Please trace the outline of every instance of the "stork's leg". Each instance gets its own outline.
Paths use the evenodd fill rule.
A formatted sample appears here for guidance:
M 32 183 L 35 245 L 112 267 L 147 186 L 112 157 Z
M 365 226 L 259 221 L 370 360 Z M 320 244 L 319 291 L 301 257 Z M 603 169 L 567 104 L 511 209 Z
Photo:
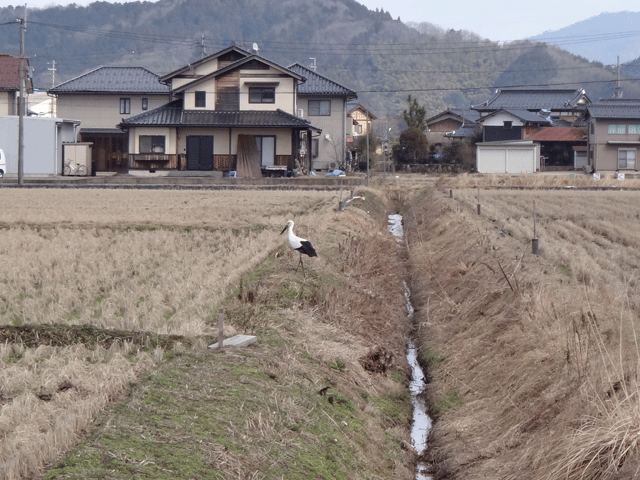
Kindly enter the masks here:
M 300 266 L 302 263 L 302 254 L 300 253 L 299 257 L 299 261 L 296 268 L 295 272 L 297 272 L 297 270 Z

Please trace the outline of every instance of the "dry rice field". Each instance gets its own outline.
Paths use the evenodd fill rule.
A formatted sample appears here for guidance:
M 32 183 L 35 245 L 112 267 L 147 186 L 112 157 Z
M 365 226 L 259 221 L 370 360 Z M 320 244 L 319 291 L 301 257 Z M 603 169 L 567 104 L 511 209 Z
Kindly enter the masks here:
M 91 325 L 102 328 L 197 337 L 214 334 L 212 323 L 230 286 L 283 244 L 282 227 L 293 217 L 299 224 L 299 234 L 314 236 L 338 203 L 337 192 L 305 191 L 294 192 L 226 191 L 222 192 L 161 190 L 154 191 L 66 189 L 0 189 L 0 203 L 4 209 L 0 221 L 0 323 L 4 325 Z M 148 353 L 126 341 L 89 349 L 70 340 L 70 346 L 40 346 L 33 348 L 6 342 L 0 348 L 0 479 L 30 478 L 75 444 L 99 412 L 141 375 L 164 357 L 162 348 Z

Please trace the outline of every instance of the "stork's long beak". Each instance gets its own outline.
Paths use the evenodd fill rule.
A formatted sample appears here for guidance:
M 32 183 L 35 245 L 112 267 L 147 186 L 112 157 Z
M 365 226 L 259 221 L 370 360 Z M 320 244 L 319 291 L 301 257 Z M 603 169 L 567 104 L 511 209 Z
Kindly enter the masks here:
M 281 235 L 288 229 L 288 225 L 286 225 L 283 230 L 282 230 L 280 235 Z

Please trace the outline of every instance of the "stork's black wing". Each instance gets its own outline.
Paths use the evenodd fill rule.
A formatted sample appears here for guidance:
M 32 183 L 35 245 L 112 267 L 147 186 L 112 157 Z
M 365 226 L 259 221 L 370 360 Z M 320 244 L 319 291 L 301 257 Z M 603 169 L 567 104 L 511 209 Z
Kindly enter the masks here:
M 301 242 L 301 246 L 297 249 L 298 251 L 307 255 L 310 257 L 318 256 L 315 250 L 310 242 L 306 240 L 302 240 Z

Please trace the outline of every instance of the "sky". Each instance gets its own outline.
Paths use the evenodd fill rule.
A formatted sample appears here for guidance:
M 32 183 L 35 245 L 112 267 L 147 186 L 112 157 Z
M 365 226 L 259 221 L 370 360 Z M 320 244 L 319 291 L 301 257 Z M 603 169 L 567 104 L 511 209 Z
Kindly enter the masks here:
M 394 19 L 400 18 L 403 22 L 428 22 L 447 29 L 468 30 L 494 41 L 511 41 L 533 36 L 562 28 L 605 12 L 640 11 L 640 2 L 636 0 L 546 0 L 524 1 L 486 0 L 356 0 L 371 9 L 381 8 L 390 13 Z M 60 1 L 44 0 L 26 0 L 27 7 L 38 8 L 54 5 L 66 5 L 72 3 L 88 5 L 93 0 Z M 8 4 L 23 5 L 22 1 L 3 0 Z

